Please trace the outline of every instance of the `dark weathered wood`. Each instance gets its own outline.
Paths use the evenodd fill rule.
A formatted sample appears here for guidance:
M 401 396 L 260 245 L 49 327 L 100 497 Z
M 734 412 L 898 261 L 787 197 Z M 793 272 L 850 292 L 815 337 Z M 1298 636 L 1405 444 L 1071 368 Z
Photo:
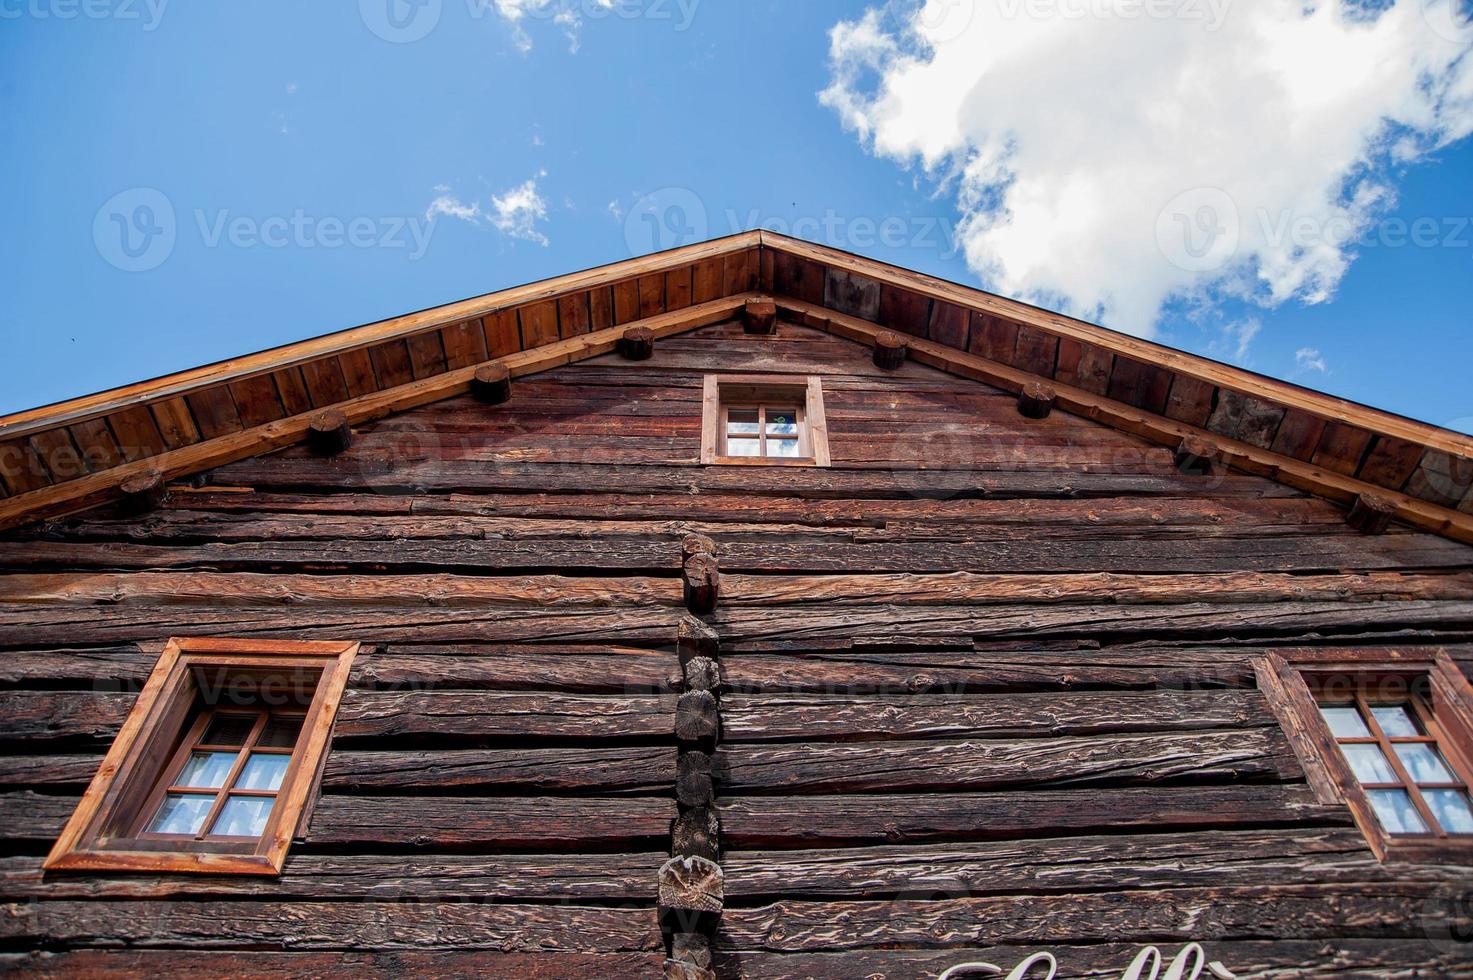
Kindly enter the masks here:
M 634 327 L 625 331 L 618 342 L 618 353 L 627 360 L 636 361 L 644 361 L 652 357 L 654 353 L 654 332 L 648 327 Z
M 11 907 L 0 921 L 0 940 L 7 944 L 46 943 L 82 946 L 123 942 L 136 948 L 186 946 L 196 950 L 270 946 L 302 950 L 357 950 L 367 942 L 400 949 L 452 947 L 526 953 L 559 950 L 598 953 L 656 951 L 664 947 L 651 910 L 586 908 L 558 905 L 506 905 L 471 903 L 327 902 L 315 903 L 58 901 Z
M 663 928 L 672 933 L 712 933 L 720 920 L 724 905 L 724 876 L 720 866 L 706 858 L 682 856 L 672 858 L 660 868 L 658 879 L 658 908 Z
M 905 363 L 908 352 L 908 346 L 902 336 L 892 331 L 884 331 L 877 336 L 873 352 L 873 361 L 876 366 L 887 371 L 896 371 Z
M 710 807 L 714 801 L 715 794 L 712 771 L 712 759 L 708 753 L 697 751 L 689 751 L 680 753 L 675 784 L 677 800 L 683 807 L 694 808 Z
M 471 392 L 475 398 L 488 405 L 497 405 L 507 403 L 511 397 L 511 380 L 509 370 L 504 364 L 499 362 L 482 366 L 476 371 L 471 382 Z
M 709 536 L 698 534 L 689 534 L 682 539 L 681 549 L 683 562 L 698 554 L 708 555 L 713 557 L 717 556 L 717 547 L 715 543 Z
M 1211 475 L 1221 455 L 1219 448 L 1213 443 L 1196 436 L 1188 436 L 1182 441 L 1175 454 L 1175 464 L 1182 473 L 1193 476 Z
M 676 856 L 702 857 L 714 861 L 720 858 L 720 823 L 716 810 L 711 808 L 696 808 L 681 814 L 675 821 L 671 829 L 671 853 Z
M 1272 712 L 1257 692 L 1172 691 L 1053 693 L 1013 693 L 994 695 L 904 695 L 883 697 L 844 695 L 727 696 L 722 703 L 722 729 L 725 742 L 810 741 L 967 736 L 994 738 L 1203 730 L 1228 727 L 1263 728 L 1277 724 Z
M 1025 418 L 1040 420 L 1048 418 L 1052 412 L 1057 395 L 1054 388 L 1039 382 L 1031 382 L 1024 387 L 1018 398 L 1018 411 Z
M 750 334 L 769 335 L 775 330 L 777 315 L 777 308 L 775 303 L 764 301 L 747 302 L 743 312 L 743 321 L 746 332 Z
M 1259 728 L 1220 732 L 1026 739 L 761 746 L 740 744 L 722 746 L 715 759 L 723 796 L 773 791 L 850 793 L 978 790 L 1008 786 L 1125 785 L 1169 783 L 1173 781 L 1299 779 L 1303 774 L 1292 751 L 1278 729 Z
M 684 682 L 687 689 L 693 691 L 707 691 L 718 695 L 721 688 L 721 676 L 719 664 L 708 657 L 693 657 L 684 664 Z
M 661 976 L 666 980 L 716 980 L 716 975 L 714 971 L 697 967 L 681 960 L 672 958 L 664 960 Z
M 567 695 L 525 695 L 508 693 L 435 691 L 394 693 L 353 691 L 345 695 L 337 717 L 336 738 L 340 740 L 399 738 L 407 736 L 430 736 L 466 739 L 484 737 L 591 737 L 605 738 L 666 735 L 670 730 L 674 706 L 670 699 L 643 697 L 614 698 Z
M 1342 939 L 1247 941 L 1209 937 L 1206 941 L 1208 956 L 1240 977 L 1357 978 L 1372 976 L 1452 976 L 1465 967 L 1465 953 L 1456 944 L 1422 939 Z M 902 980 L 940 976 L 946 969 L 978 958 L 967 949 L 869 949 L 838 952 L 786 953 L 745 950 L 738 952 L 717 951 L 716 968 L 750 980 L 788 980 L 799 977 L 815 980 L 851 980 L 857 976 L 879 980 Z M 1122 975 L 1140 952 L 1141 944 L 1112 942 L 1077 946 L 1051 943 L 1046 947 L 1058 957 L 1058 980 L 1095 980 Z M 1009 970 L 1040 950 L 1038 945 L 987 945 L 986 960 Z M 1162 943 L 1162 951 L 1170 962 L 1186 943 Z
M 1223 937 L 1333 938 L 1345 929 L 1407 939 L 1424 939 L 1424 926 L 1406 915 L 1406 899 L 1423 891 L 1423 886 L 1382 886 L 1374 891 L 1352 884 L 1337 886 L 1255 887 L 1116 892 L 1061 896 L 1022 895 L 981 898 L 944 898 L 927 902 L 861 902 L 835 903 L 787 901 L 755 909 L 730 909 L 724 914 L 718 944 L 722 950 L 835 950 L 897 946 L 977 948 L 1004 943 L 1045 944 L 1073 941 L 1187 942 L 1204 938 L 1199 919 L 1210 913 L 1213 933 Z M 1456 929 L 1473 928 L 1473 913 L 1464 910 L 1449 923 Z
M 344 452 L 352 446 L 353 434 L 348 418 L 341 412 L 336 410 L 329 410 L 314 416 L 308 430 L 308 444 L 315 453 L 324 456 L 333 456 Z
M 682 742 L 700 746 L 711 745 L 719 738 L 721 729 L 719 702 L 710 691 L 693 690 L 680 695 L 675 712 L 675 734 Z
M 1304 785 L 1242 785 L 1167 786 L 984 793 L 722 797 L 718 804 L 723 846 L 744 849 L 797 849 L 849 845 L 917 843 L 925 841 L 1030 838 L 1095 829 L 1116 833 L 1129 829 L 1265 827 L 1304 824 L 1346 827 L 1353 823 L 1343 805 L 1320 805 Z
M 108 899 L 141 900 L 194 900 L 214 898 L 245 898 L 282 901 L 355 901 L 393 898 L 406 901 L 461 900 L 470 895 L 481 901 L 560 901 L 650 903 L 654 894 L 651 875 L 668 857 L 655 851 L 645 853 L 488 855 L 418 854 L 408 860 L 377 854 L 292 854 L 280 877 L 144 875 L 43 875 L 41 856 L 0 858 L 0 890 L 9 900 Z
M 691 612 L 700 615 L 708 614 L 715 610 L 719 599 L 720 589 L 720 572 L 715 558 L 705 554 L 697 554 L 686 560 L 683 570 L 683 577 L 686 606 Z
M 487 790 L 534 793 L 591 792 L 599 794 L 659 794 L 675 782 L 675 749 L 642 747 L 624 748 L 543 748 L 519 750 L 429 750 L 402 752 L 357 752 L 340 749 L 329 755 L 322 785 L 327 791 L 413 793 L 417 792 Z
M 1395 503 L 1383 497 L 1372 494 L 1364 494 L 1356 498 L 1348 511 L 1346 520 L 1351 527 L 1365 534 L 1376 535 L 1385 533 L 1389 528 L 1398 511 Z
M 713 957 L 710 937 L 699 932 L 677 932 L 670 937 L 671 953 L 670 958 L 685 966 L 703 970 L 711 970 Z
M 416 796 L 370 797 L 324 795 L 319 803 L 306 838 L 310 845 L 338 849 L 349 847 L 417 851 L 569 853 L 660 849 L 666 842 L 676 811 L 674 799 L 646 797 L 599 799 L 551 797 L 438 797 Z
M 161 473 L 151 472 L 124 480 L 119 488 L 121 493 L 120 508 L 123 513 L 131 515 L 145 514 L 156 509 L 162 504 L 168 493 L 167 482 Z
M 341 952 L 272 952 L 232 950 L 228 955 L 229 969 L 234 976 L 313 980 L 351 970 L 363 975 L 410 976 L 429 978 L 458 978 L 467 976 L 516 977 L 531 980 L 564 980 L 569 977 L 646 978 L 659 973 L 663 960 L 662 952 L 596 953 L 545 951 L 530 952 L 470 951 L 440 948 L 422 951 L 398 949 L 365 950 L 362 944 Z M 128 976 L 188 977 L 201 967 L 200 953 L 192 949 L 145 951 L 111 949 L 81 950 L 27 954 L 0 954 L 0 972 L 21 977 Z
M 697 657 L 715 660 L 720 656 L 720 642 L 718 634 L 711 627 L 692 616 L 683 616 L 679 623 L 677 634 L 677 642 L 680 660 L 684 664 Z

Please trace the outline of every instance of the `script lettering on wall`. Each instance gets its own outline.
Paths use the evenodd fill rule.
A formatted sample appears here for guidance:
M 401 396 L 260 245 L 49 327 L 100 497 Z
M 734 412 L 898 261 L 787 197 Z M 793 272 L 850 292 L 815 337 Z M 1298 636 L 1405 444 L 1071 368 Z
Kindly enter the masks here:
M 1168 965 L 1159 948 L 1151 945 L 1142 949 L 1121 976 L 1121 980 L 1196 980 L 1205 975 L 1222 980 L 1234 980 L 1235 975 L 1219 962 L 1208 961 L 1206 952 L 1200 944 L 1194 943 L 1183 948 Z M 1058 970 L 1058 961 L 1051 953 L 1041 952 L 1029 956 L 1009 972 L 994 964 L 983 962 L 970 962 L 951 967 L 941 974 L 938 980 L 948 980 L 968 976 L 998 976 L 1006 973 L 1005 980 L 1053 980 Z

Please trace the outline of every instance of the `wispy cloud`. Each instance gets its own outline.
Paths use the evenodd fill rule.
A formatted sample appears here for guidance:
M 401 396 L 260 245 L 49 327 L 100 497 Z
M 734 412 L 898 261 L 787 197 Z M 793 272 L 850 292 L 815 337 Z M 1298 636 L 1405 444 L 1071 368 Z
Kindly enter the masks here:
M 1296 364 L 1299 372 L 1304 373 L 1317 372 L 1323 374 L 1329 374 L 1329 369 L 1320 351 L 1315 348 L 1306 347 L 1298 350 L 1295 355 Z
M 545 247 L 549 245 L 549 239 L 537 227 L 538 223 L 547 220 L 547 205 L 539 190 L 538 182 L 546 176 L 546 171 L 541 171 L 524 183 L 492 198 L 489 219 L 494 226 L 507 236 L 536 243 Z
M 455 218 L 475 224 L 481 215 L 479 202 L 464 203 L 448 193 L 449 188 L 439 184 L 435 189 L 442 194 L 433 200 L 426 211 L 426 220 L 433 220 L 442 215 Z

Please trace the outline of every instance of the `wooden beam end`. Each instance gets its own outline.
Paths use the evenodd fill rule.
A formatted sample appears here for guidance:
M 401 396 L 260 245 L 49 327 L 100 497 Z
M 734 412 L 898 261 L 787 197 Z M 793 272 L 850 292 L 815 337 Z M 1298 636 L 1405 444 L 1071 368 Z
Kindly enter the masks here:
M 496 362 L 479 367 L 471 380 L 471 393 L 480 401 L 489 405 L 503 404 L 511 399 L 511 381 L 509 369 L 504 363 Z
M 1352 504 L 1346 515 L 1347 524 L 1357 530 L 1370 535 L 1379 535 L 1388 530 L 1398 511 L 1397 506 L 1392 500 L 1370 493 L 1358 496 Z

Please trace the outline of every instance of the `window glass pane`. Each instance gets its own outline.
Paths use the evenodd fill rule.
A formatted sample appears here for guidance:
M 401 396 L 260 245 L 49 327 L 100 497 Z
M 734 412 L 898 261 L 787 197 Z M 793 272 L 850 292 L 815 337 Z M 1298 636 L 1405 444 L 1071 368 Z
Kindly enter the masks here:
M 1364 783 L 1401 783 L 1383 752 L 1377 745 L 1346 744 L 1341 747 L 1357 779 Z
M 273 714 L 267 723 L 256 745 L 263 747 L 278 748 L 291 748 L 295 746 L 303 721 L 303 715 L 277 715 Z
M 795 439 L 781 439 L 769 437 L 767 444 L 769 457 L 786 458 L 800 458 L 799 441 Z
M 1401 706 L 1372 706 L 1372 712 L 1386 736 L 1393 738 L 1400 737 L 1416 737 L 1423 734 L 1406 709 Z
M 260 837 L 263 833 L 275 798 L 243 797 L 230 797 L 211 831 L 211 836 Z
M 1358 710 L 1352 706 L 1337 707 L 1321 706 L 1320 710 L 1330 728 L 1333 735 L 1337 738 L 1370 738 L 1371 734 Z
M 760 430 L 759 419 L 757 410 L 747 410 L 731 409 L 728 413 L 728 422 L 727 431 L 729 435 L 757 435 Z
M 258 716 L 254 714 L 234 714 L 218 713 L 211 721 L 202 740 L 202 744 L 220 746 L 242 746 L 248 737 Z
M 1424 790 L 1424 796 L 1434 815 L 1445 831 L 1452 834 L 1473 834 L 1473 809 L 1471 809 L 1467 792 L 1462 790 Z
M 273 791 L 279 790 L 291 757 L 286 755 L 262 754 L 252 754 L 233 788 L 246 790 Z
M 794 436 L 798 435 L 797 414 L 796 410 L 789 409 L 783 410 L 776 410 L 770 409 L 767 413 L 767 434 L 772 435 L 785 435 Z
M 1403 790 L 1372 790 L 1367 793 L 1379 820 L 1390 834 L 1419 834 L 1428 832 L 1428 828 L 1413 804 L 1407 792 Z
M 194 795 L 174 794 L 166 797 L 157 814 L 148 829 L 148 833 L 191 835 L 198 833 L 215 800 L 215 795 Z
M 1421 783 L 1435 783 L 1458 782 L 1434 748 L 1425 744 L 1396 744 L 1394 748 L 1401 761 L 1414 781 Z
M 760 445 L 757 439 L 745 439 L 729 438 L 727 442 L 727 455 L 733 457 L 756 457 L 760 455 Z
M 191 755 L 177 780 L 177 785 L 195 788 L 222 788 L 237 757 L 237 752 L 196 752 Z

